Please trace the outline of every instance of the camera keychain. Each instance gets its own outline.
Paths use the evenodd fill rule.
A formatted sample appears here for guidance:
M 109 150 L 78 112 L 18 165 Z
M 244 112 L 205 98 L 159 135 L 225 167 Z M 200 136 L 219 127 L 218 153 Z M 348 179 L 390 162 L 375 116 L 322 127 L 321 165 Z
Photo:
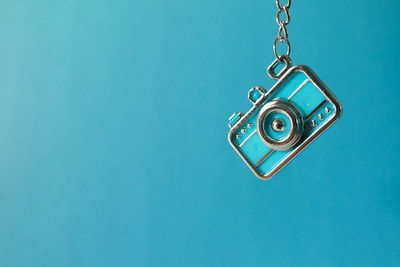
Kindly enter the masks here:
M 301 65 L 293 66 L 290 57 L 291 48 L 286 27 L 290 21 L 289 9 L 292 1 L 288 0 L 286 5 L 276 0 L 278 9 L 276 20 L 279 26 L 278 35 L 274 42 L 273 49 L 276 58 L 267 69 L 268 76 L 277 81 L 270 90 L 266 91 L 260 86 L 253 87 L 248 94 L 248 98 L 253 106 L 246 114 L 239 112 L 232 115 L 228 120 L 229 132 L 228 141 L 259 179 L 270 179 L 339 118 L 342 110 L 340 102 L 336 98 L 308 66 Z M 277 41 L 288 44 L 286 54 L 279 55 L 277 51 Z M 280 18 L 282 13 L 286 15 L 286 21 Z M 281 64 L 285 65 L 279 72 L 277 68 Z

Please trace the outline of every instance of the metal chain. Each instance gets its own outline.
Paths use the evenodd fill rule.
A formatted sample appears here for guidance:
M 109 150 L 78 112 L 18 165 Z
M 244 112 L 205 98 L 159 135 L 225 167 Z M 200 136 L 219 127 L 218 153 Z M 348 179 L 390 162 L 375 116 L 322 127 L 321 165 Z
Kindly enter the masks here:
M 274 53 L 277 59 L 281 62 L 282 60 L 282 56 L 285 55 L 289 58 L 290 52 L 291 52 L 291 48 L 290 43 L 288 37 L 288 32 L 286 27 L 289 23 L 290 22 L 290 18 L 289 9 L 291 5 L 291 0 L 287 0 L 287 4 L 282 4 L 281 5 L 280 0 L 276 0 L 276 4 L 278 8 L 278 11 L 276 17 L 276 21 L 279 27 L 277 38 L 275 40 L 273 46 Z M 278 55 L 277 48 L 277 43 L 278 41 L 282 43 L 286 42 L 287 44 L 287 50 L 286 54 L 280 55 Z M 282 20 L 281 17 L 281 13 L 284 13 L 286 17 L 286 20 Z

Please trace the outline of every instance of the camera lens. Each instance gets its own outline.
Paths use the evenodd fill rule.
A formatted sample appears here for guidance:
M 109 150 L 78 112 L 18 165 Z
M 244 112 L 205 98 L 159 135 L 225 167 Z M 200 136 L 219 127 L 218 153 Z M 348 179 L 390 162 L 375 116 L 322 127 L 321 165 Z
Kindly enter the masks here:
M 284 125 L 283 121 L 279 119 L 275 119 L 272 123 L 272 125 L 271 126 L 274 131 L 279 132 L 283 131 L 284 127 Z
M 290 119 L 285 113 L 275 110 L 266 115 L 263 122 L 263 132 L 270 138 L 275 141 L 279 141 L 284 139 L 290 133 L 290 129 L 292 128 L 291 124 Z
M 282 151 L 287 150 L 294 146 L 301 138 L 303 130 L 303 120 L 297 108 L 291 103 L 287 101 L 279 99 L 276 99 L 264 105 L 259 112 L 257 120 L 257 128 L 263 142 L 269 147 L 273 149 Z

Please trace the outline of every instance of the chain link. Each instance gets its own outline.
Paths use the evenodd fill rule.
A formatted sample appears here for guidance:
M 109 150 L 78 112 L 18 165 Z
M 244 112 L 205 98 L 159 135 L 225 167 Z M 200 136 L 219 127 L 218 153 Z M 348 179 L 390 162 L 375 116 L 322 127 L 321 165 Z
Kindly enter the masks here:
M 287 46 L 287 51 L 285 55 L 289 58 L 290 53 L 291 49 L 290 43 L 288 39 L 288 32 L 286 27 L 290 22 L 290 18 L 289 9 L 291 5 L 291 0 L 287 0 L 287 4 L 282 4 L 281 5 L 280 0 L 276 0 L 276 4 L 278 8 L 278 11 L 276 17 L 276 21 L 279 27 L 277 38 L 275 40 L 273 46 L 274 53 L 276 57 L 279 61 L 282 61 L 282 55 L 279 55 L 277 51 L 277 46 L 278 40 L 281 44 L 286 42 Z M 285 21 L 281 19 L 281 14 L 284 13 L 286 17 Z

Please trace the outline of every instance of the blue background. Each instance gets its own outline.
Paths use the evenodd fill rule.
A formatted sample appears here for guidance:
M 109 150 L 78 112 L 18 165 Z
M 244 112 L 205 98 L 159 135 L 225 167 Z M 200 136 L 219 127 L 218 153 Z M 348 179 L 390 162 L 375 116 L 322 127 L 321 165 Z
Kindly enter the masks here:
M 0 266 L 400 266 L 399 225 L 400 221 L 399 114 L 399 1 L 293 1 L 290 11 L 292 19 L 288 28 L 294 64 L 308 64 L 344 104 L 344 113 L 340 120 L 272 180 L 263 182 L 254 176 L 227 142 L 227 119 L 233 112 L 249 110 L 247 92 L 254 84 L 270 88 L 274 82 L 264 72 L 273 59 L 272 44 L 277 33 L 275 1 L 136 0 L 132 1 L 88 0 L 50 1 L 2 0 L 0 7 Z

